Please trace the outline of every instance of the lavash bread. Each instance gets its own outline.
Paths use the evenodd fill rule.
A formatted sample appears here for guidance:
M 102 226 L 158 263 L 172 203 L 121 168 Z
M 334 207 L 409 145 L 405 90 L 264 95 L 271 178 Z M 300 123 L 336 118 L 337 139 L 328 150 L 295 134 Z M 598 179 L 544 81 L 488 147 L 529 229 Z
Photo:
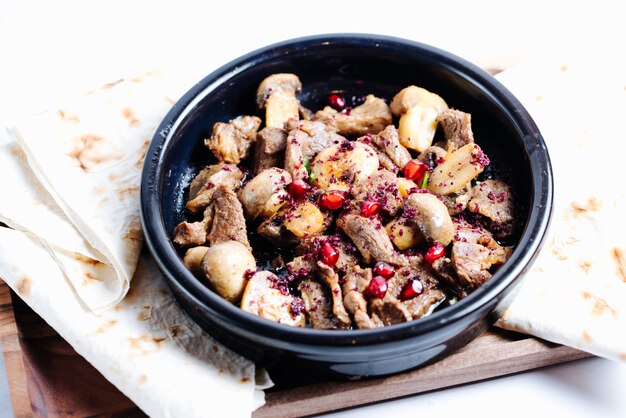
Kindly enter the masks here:
M 37 225 L 40 219 L 27 211 L 11 220 L 10 225 L 31 231 L 39 236 L 65 271 L 76 293 L 87 307 L 95 312 L 101 312 L 116 305 L 128 291 L 142 245 L 142 235 L 139 216 L 139 186 L 143 159 L 155 128 L 174 102 L 164 91 L 165 83 L 161 74 L 153 72 L 134 78 L 116 81 L 91 92 L 71 103 L 20 122 L 11 132 L 24 155 L 16 156 L 20 151 L 14 146 L 7 152 L 20 161 L 22 173 L 30 169 L 45 191 L 21 206 L 29 208 L 43 200 L 49 209 L 51 197 L 70 223 L 68 230 L 74 227 L 85 242 L 78 245 L 53 229 Z
M 152 417 L 203 417 L 217 414 L 221 417 L 249 417 L 252 411 L 264 403 L 262 392 L 255 389 L 255 364 L 223 347 L 206 334 L 180 310 L 156 266 L 147 255 L 142 256 L 132 282 L 131 290 L 119 305 L 98 315 L 88 312 L 74 295 L 59 266 L 35 236 L 29 233 L 0 227 L 0 275 L 36 313 L 46 320 L 72 347 L 147 414 Z
M 139 189 L 141 169 L 147 146 L 158 124 L 189 82 L 157 73 L 148 73 L 139 77 L 112 83 L 58 109 L 23 120 L 10 130 L 0 129 L 0 175 L 7 180 L 0 185 L 4 199 L 0 200 L 0 221 L 12 228 L 0 226 L 0 277 L 87 360 L 146 413 L 156 417 L 180 416 L 201 417 L 218 410 L 221 416 L 245 417 L 264 402 L 262 388 L 272 383 L 263 370 L 256 370 L 254 363 L 221 346 L 205 333 L 179 309 L 162 276 L 147 253 L 143 253 L 139 216 Z
M 509 307 L 501 312 L 500 326 L 580 349 L 610 359 L 626 362 L 626 237 L 626 188 L 623 183 L 626 152 L 626 132 L 620 125 L 626 114 L 626 63 L 603 60 L 602 68 L 589 56 L 574 60 L 544 59 L 523 63 L 498 75 L 499 80 L 518 97 L 536 121 L 546 141 L 552 160 L 555 184 L 554 214 L 549 237 L 537 260 L 522 282 Z

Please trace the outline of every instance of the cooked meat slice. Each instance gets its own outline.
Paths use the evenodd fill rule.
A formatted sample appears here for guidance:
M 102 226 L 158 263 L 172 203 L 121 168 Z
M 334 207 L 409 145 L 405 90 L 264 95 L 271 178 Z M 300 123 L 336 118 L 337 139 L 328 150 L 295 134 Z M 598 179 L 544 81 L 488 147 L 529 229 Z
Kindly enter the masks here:
M 252 116 L 241 116 L 232 120 L 228 123 L 218 122 L 214 124 L 211 136 L 204 141 L 206 147 L 209 148 L 218 160 L 228 163 L 238 164 L 248 156 L 250 148 L 257 138 L 257 131 L 261 123 L 260 117 Z
M 379 321 L 376 322 L 371 318 L 368 315 L 366 311 L 358 310 L 354 315 L 354 321 L 358 329 L 372 329 L 382 325 Z
M 313 119 L 321 121 L 328 125 L 338 133 L 342 135 L 357 136 L 368 134 L 374 134 L 379 132 L 392 123 L 392 115 L 388 105 L 385 101 L 370 94 L 366 98 L 362 104 L 352 109 L 348 112 L 338 112 L 330 106 L 326 106 L 323 110 L 319 111 L 314 115 Z
M 402 302 L 390 296 L 386 295 L 384 299 L 375 299 L 371 300 L 369 305 L 372 317 L 376 317 L 381 321 L 384 326 L 386 326 L 409 321 L 411 320 L 411 315 L 403 304 Z
M 347 329 L 348 325 L 340 321 L 333 313 L 333 299 L 329 290 L 326 286 L 313 279 L 308 278 L 301 281 L 298 287 L 310 322 L 313 328 L 322 329 Z
M 375 150 L 381 167 L 382 167 L 393 172 L 394 171 L 398 171 L 398 168 L 390 158 L 377 147 L 373 145 L 371 145 L 373 150 Z M 361 141 L 360 139 L 358 141 L 363 143 L 368 145 L 368 141 Z
M 397 130 L 394 125 L 390 125 L 378 134 L 368 134 L 358 139 L 358 141 L 371 145 L 377 152 L 380 161 L 383 166 L 389 170 L 394 171 L 401 170 L 411 160 L 411 156 L 408 150 L 399 142 Z M 389 166 L 391 162 L 391 168 Z
M 300 278 L 309 277 L 315 273 L 317 269 L 316 259 L 310 254 L 305 255 L 294 257 L 294 259 L 286 264 L 287 270 L 294 278 Z
M 278 279 L 274 274 L 268 271 L 257 271 L 249 280 L 243 295 L 240 306 L 242 310 L 246 311 L 272 321 L 293 326 L 305 326 L 306 319 L 302 312 L 296 307 L 300 301 L 292 295 L 283 292 L 276 287 Z
M 208 231 L 211 229 L 213 222 L 215 212 L 215 208 L 214 205 L 210 205 L 208 206 L 207 206 L 203 213 L 203 219 L 202 221 L 205 225 L 206 230 Z
M 458 277 L 462 284 L 463 288 L 470 292 L 488 280 L 491 276 L 489 270 L 492 265 L 504 263 L 509 255 L 507 250 L 496 242 L 489 231 L 479 225 L 472 225 L 463 220 L 455 220 L 455 237 L 453 243 L 451 254 L 451 259 Z
M 465 298 L 468 294 L 467 289 L 464 289 L 462 281 L 458 277 L 451 259 L 447 257 L 441 257 L 433 262 L 432 267 L 433 270 L 440 279 L 460 298 Z
M 311 161 L 318 152 L 344 140 L 343 137 L 330 130 L 324 123 L 312 121 L 294 121 L 287 124 L 288 134 L 286 142 L 285 157 L 285 169 L 292 175 L 294 179 L 304 179 L 308 178 L 308 173 L 305 166 L 305 161 Z
M 238 196 L 243 206 L 246 217 L 251 220 L 259 216 L 266 217 L 270 216 L 277 211 L 288 198 L 285 188 L 287 184 L 291 183 L 291 175 L 286 171 L 276 167 L 271 167 L 261 172 L 245 184 L 243 188 L 239 191 Z M 271 199 L 277 193 L 281 194 L 275 199 Z
M 426 264 L 422 256 L 408 256 L 409 265 L 396 270 L 396 274 L 388 281 L 388 289 L 387 294 L 396 298 L 401 298 L 401 295 L 406 286 L 415 281 L 419 281 L 419 285 L 413 287 L 422 288 L 421 293 L 412 298 L 402 301 L 403 304 L 413 319 L 419 318 L 429 313 L 439 304 L 445 300 L 446 296 L 444 291 L 439 288 L 437 279 L 430 268 Z
M 206 224 L 201 221 L 190 223 L 186 221 L 183 221 L 174 228 L 173 241 L 177 244 L 183 247 L 188 247 L 201 245 L 205 243 L 207 239 L 207 235 Z
M 403 303 L 407 310 L 411 315 L 413 319 L 417 319 L 429 314 L 440 304 L 446 299 L 446 294 L 442 289 L 435 287 L 424 288 L 423 292 L 419 295 L 413 298 L 403 302 Z
M 305 160 L 303 153 L 302 141 L 297 138 L 288 138 L 285 153 L 284 169 L 289 172 L 293 180 L 301 179 L 308 180 L 309 176 L 306 166 Z
M 438 115 L 439 124 L 441 124 L 446 142 L 446 149 L 450 152 L 454 151 L 463 146 L 474 142 L 473 132 L 471 126 L 471 114 L 453 109 L 446 109 Z
M 319 277 L 329 288 L 332 298 L 332 309 L 334 314 L 340 322 L 349 326 L 351 324 L 351 320 L 343 304 L 343 297 L 341 288 L 339 284 L 339 278 L 334 269 L 328 266 L 319 260 L 317 263 Z
M 465 188 L 458 192 L 440 196 L 441 200 L 448 209 L 450 216 L 456 215 L 464 211 L 467 207 L 469 202 L 472 195 L 472 190 L 471 185 L 472 184 L 468 183 Z
M 183 260 L 184 265 L 190 270 L 192 274 L 199 278 L 204 278 L 204 273 L 201 264 L 204 257 L 209 247 L 205 246 L 196 246 L 188 249 L 185 254 Z
M 287 124 L 288 134 L 288 141 L 295 138 L 302 143 L 303 151 L 303 156 L 308 159 L 311 159 L 320 151 L 334 144 L 340 143 L 346 139 L 332 130 L 324 123 L 317 121 L 312 121 L 304 120 L 302 121 L 292 121 Z
M 383 227 L 378 220 L 365 218 L 359 215 L 348 214 L 337 219 L 337 225 L 351 240 L 355 245 L 361 254 L 365 262 L 369 264 L 376 261 L 383 261 L 398 266 L 406 265 L 407 261 L 405 257 L 395 251 L 388 235 Z
M 509 236 L 513 230 L 514 220 L 514 208 L 513 195 L 509 186 L 501 180 L 486 180 L 477 184 L 472 188 L 471 199 L 468 205 L 468 209 L 472 212 L 478 213 L 484 216 L 490 220 L 490 228 L 498 238 L 505 238 Z
M 458 276 L 463 281 L 463 287 L 471 291 L 486 282 L 491 276 L 488 270 L 492 264 L 488 262 L 489 250 L 481 245 L 477 244 L 461 242 L 455 242 L 452 248 L 451 258 Z
M 239 189 L 243 177 L 243 173 L 236 165 L 219 163 L 205 167 L 195 176 L 190 185 L 189 198 L 186 206 L 191 212 L 196 213 L 205 208 L 211 203 L 213 194 L 217 186 L 223 185 L 231 190 L 235 191 Z
M 344 282 L 342 285 L 342 289 L 344 296 L 343 302 L 346 310 L 353 315 L 355 324 L 358 329 L 371 329 L 376 327 L 377 325 L 369 316 L 367 312 L 367 302 L 363 294 L 363 292 L 368 285 L 372 278 L 372 270 L 369 268 L 363 269 L 355 263 L 347 272 L 344 278 Z
M 319 258 L 319 253 L 324 242 L 328 241 L 338 252 L 339 256 L 335 268 L 340 274 L 344 274 L 349 269 L 357 263 L 356 254 L 356 247 L 352 244 L 343 239 L 340 235 L 336 234 L 331 236 L 322 235 L 312 237 L 302 240 L 295 250 L 296 254 L 303 255 L 309 255 L 312 257 Z
M 207 239 L 211 245 L 232 240 L 240 242 L 250 249 L 251 249 L 248 241 L 245 220 L 242 206 L 234 192 L 224 185 L 220 185 L 215 188 L 213 203 L 214 207 L 214 213 L 212 226 L 208 234 Z
M 266 127 L 257 133 L 257 139 L 254 152 L 252 167 L 253 174 L 257 175 L 266 169 L 273 167 L 282 167 L 284 163 L 284 159 L 287 137 L 286 132 L 282 129 L 270 127 Z
M 379 203 L 382 209 L 392 216 L 394 216 L 403 208 L 403 201 L 401 197 L 397 186 L 398 182 L 397 176 L 392 172 L 385 169 L 381 169 L 368 176 L 366 179 L 359 181 L 354 185 L 351 191 L 354 198 L 360 202 L 373 201 Z

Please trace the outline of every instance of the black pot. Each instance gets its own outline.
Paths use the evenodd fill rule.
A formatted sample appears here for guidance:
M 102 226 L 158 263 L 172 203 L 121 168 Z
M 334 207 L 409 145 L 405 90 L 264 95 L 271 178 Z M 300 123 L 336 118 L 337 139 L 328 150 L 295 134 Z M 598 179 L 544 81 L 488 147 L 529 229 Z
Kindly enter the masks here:
M 252 52 L 216 70 L 190 89 L 173 107 L 157 130 L 146 157 L 141 188 L 142 221 L 148 245 L 180 304 L 192 318 L 217 339 L 234 350 L 270 368 L 286 364 L 300 368 L 312 368 L 320 372 L 350 376 L 376 376 L 400 372 L 432 361 L 459 348 L 477 336 L 494 322 L 493 311 L 524 274 L 539 251 L 551 217 L 553 185 L 549 156 L 539 130 L 517 99 L 489 74 L 472 64 L 451 54 L 423 44 L 385 36 L 341 34 L 316 36 L 286 41 Z M 330 331 L 284 326 L 246 313 L 211 291 L 187 270 L 171 240 L 173 229 L 183 218 L 186 189 L 190 180 L 209 160 L 209 154 L 201 140 L 210 135 L 213 123 L 231 119 L 242 114 L 259 114 L 254 101 L 256 88 L 263 78 L 277 72 L 291 72 L 299 75 L 304 87 L 300 99 L 309 109 L 321 109 L 330 93 L 340 92 L 347 97 L 371 93 L 389 100 L 402 88 L 414 84 L 438 93 L 452 107 L 471 113 L 476 141 L 490 157 L 494 171 L 514 188 L 522 224 L 513 255 L 487 282 L 465 299 L 419 320 L 373 330 Z

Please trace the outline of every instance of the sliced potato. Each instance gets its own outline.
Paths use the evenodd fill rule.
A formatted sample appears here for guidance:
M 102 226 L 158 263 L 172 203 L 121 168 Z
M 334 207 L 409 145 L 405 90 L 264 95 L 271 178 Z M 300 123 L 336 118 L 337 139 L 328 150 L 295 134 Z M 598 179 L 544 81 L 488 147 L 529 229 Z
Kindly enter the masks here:
M 415 247 L 423 243 L 425 240 L 422 234 L 415 224 L 402 218 L 394 219 L 385 226 L 386 231 L 392 242 L 396 247 L 400 251 Z
M 334 145 L 318 153 L 311 165 L 314 178 L 314 184 L 318 187 L 325 190 L 335 190 L 348 191 L 352 183 L 365 179 L 379 168 L 379 161 L 375 151 L 369 145 L 358 142 L 349 142 L 347 147 L 345 143 Z
M 307 201 L 303 201 L 291 212 L 289 214 L 284 222 L 285 228 L 299 238 L 305 238 L 322 232 L 326 226 L 324 216 L 318 207 Z
M 248 282 L 243 295 L 240 306 L 242 310 L 272 321 L 293 326 L 305 326 L 306 319 L 303 313 L 293 314 L 291 307 L 295 299 L 292 295 L 282 293 L 281 291 L 273 287 L 274 283 L 279 279 L 272 273 L 267 271 L 261 271 L 255 273 Z
M 444 162 L 435 167 L 430 177 L 428 188 L 435 193 L 442 195 L 446 195 L 452 193 L 457 193 L 466 187 L 466 185 L 480 174 L 489 163 L 488 159 L 479 146 L 474 143 L 466 145 L 451 153 L 447 156 Z
M 417 184 L 413 181 L 405 178 L 403 177 L 399 177 L 397 181 L 398 189 L 401 197 L 405 197 L 409 195 L 411 190 L 411 189 L 418 188 Z

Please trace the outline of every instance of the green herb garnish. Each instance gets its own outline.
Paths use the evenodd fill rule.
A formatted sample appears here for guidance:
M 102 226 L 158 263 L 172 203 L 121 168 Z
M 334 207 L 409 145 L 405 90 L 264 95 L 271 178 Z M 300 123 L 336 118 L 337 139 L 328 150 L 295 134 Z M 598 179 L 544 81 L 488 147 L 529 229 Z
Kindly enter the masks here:
M 428 188 L 427 187 L 430 175 L 430 171 L 429 173 L 428 171 L 424 174 L 422 183 L 421 186 L 422 189 Z

